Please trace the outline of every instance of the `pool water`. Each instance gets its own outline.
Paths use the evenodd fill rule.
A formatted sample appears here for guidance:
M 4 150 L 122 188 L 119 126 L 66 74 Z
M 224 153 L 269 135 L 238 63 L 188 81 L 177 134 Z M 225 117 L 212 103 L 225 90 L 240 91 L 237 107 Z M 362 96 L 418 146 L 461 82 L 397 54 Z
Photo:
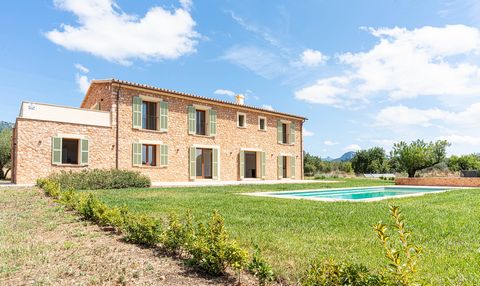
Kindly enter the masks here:
M 284 192 L 268 193 L 267 196 L 272 197 L 295 198 L 299 198 L 332 201 L 345 200 L 362 201 L 360 200 L 369 201 L 404 196 L 412 196 L 421 195 L 427 193 L 431 193 L 444 191 L 448 188 L 404 187 L 368 187 L 366 188 L 336 189 L 324 190 L 314 190 L 304 191 Z

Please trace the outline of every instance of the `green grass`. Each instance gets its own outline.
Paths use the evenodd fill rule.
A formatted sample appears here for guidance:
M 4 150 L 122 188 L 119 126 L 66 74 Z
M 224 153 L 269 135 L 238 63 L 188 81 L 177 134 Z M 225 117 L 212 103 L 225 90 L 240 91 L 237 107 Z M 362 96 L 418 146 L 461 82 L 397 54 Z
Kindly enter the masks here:
M 133 210 L 164 219 L 172 211 L 182 214 L 187 210 L 191 210 L 195 217 L 205 221 L 213 210 L 219 210 L 226 220 L 226 226 L 230 233 L 245 246 L 251 246 L 253 242 L 259 244 L 265 254 L 274 267 L 276 273 L 294 283 L 310 260 L 316 257 L 333 258 L 338 261 L 361 263 L 376 269 L 384 268 L 385 262 L 381 248 L 372 229 L 372 224 L 388 220 L 388 204 L 395 204 L 400 206 L 405 215 L 408 227 L 413 229 L 415 242 L 424 248 L 424 252 L 420 259 L 419 276 L 424 283 L 436 285 L 478 285 L 480 281 L 480 190 L 459 190 L 438 194 L 429 194 L 424 196 L 365 203 L 331 202 L 254 197 L 239 195 L 244 192 L 366 186 L 392 184 L 387 181 L 359 179 L 340 179 L 342 183 L 331 183 L 291 185 L 270 185 L 182 188 L 106 190 L 94 191 L 106 202 L 113 205 L 126 205 Z

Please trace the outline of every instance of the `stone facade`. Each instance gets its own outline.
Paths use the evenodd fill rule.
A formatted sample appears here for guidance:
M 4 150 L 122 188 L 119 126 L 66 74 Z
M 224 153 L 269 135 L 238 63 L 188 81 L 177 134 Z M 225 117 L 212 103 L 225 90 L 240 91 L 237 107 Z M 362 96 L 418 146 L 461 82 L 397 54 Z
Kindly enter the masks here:
M 295 179 L 303 179 L 303 149 L 302 132 L 303 118 L 249 107 L 145 87 L 131 85 L 113 81 L 93 81 L 81 106 L 86 109 L 98 108 L 100 103 L 100 110 L 111 112 L 111 127 L 86 126 L 56 122 L 41 121 L 18 118 L 16 125 L 16 158 L 15 177 L 17 183 L 32 183 L 35 179 L 60 170 L 79 170 L 85 168 L 115 168 L 135 170 L 147 175 L 154 181 L 189 181 L 189 148 L 195 146 L 219 148 L 219 180 L 230 181 L 240 179 L 239 156 L 241 150 L 265 151 L 265 180 L 278 180 L 277 167 L 277 155 L 295 156 Z M 90 161 L 88 166 L 60 166 L 52 164 L 51 137 L 59 133 L 76 134 L 88 137 L 90 146 Z M 133 128 L 132 102 L 134 95 L 161 99 L 168 102 L 168 130 L 164 132 Z M 186 108 L 190 105 L 200 105 L 217 111 L 217 135 L 213 137 L 188 134 L 188 112 Z M 168 145 L 168 166 L 133 166 L 133 142 L 154 141 Z M 277 120 L 287 120 L 296 124 L 296 137 L 295 144 L 291 145 L 277 143 Z M 246 128 L 237 127 L 237 112 L 246 113 Z M 258 116 L 266 117 L 266 132 L 258 129 Z M 118 103 L 118 119 L 117 116 L 117 99 Z
M 463 187 L 480 187 L 480 178 L 458 177 L 421 177 L 417 178 L 395 178 L 395 185 L 404 185 L 425 186 L 440 186 Z

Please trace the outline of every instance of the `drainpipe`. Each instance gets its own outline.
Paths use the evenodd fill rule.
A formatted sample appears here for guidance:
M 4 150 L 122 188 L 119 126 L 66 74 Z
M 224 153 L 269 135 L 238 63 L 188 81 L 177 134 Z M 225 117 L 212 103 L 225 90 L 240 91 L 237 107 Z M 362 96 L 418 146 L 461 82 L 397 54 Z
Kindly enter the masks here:
M 304 180 L 304 154 L 303 137 L 303 125 L 305 121 L 306 120 L 303 120 L 301 126 L 300 125 L 301 130 L 300 134 L 301 134 L 300 138 L 301 144 L 300 143 L 301 147 L 301 180 Z
M 120 82 L 116 93 L 116 142 L 115 147 L 116 145 L 116 151 L 115 168 L 118 169 L 119 169 L 119 97 L 121 86 Z

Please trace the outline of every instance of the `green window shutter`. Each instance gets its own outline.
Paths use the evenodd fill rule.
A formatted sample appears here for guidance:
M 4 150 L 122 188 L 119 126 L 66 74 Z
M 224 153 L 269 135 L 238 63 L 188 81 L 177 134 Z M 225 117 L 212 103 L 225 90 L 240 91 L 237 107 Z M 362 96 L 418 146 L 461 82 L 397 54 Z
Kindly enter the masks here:
M 218 167 L 219 155 L 219 151 L 217 148 L 213 148 L 215 149 L 212 149 L 213 154 L 212 155 L 212 179 L 217 180 L 218 178 L 219 169 Z
M 283 132 L 282 123 L 279 119 L 277 122 L 277 139 L 278 143 L 282 143 L 283 139 Z
M 208 110 L 209 114 L 210 132 L 210 136 L 216 136 L 217 134 L 217 111 L 215 110 Z
M 292 179 L 296 178 L 295 177 L 296 166 L 295 165 L 295 156 L 291 156 L 290 160 L 290 164 L 291 170 L 290 168 L 291 173 L 291 175 L 290 173 Z
M 277 161 L 277 169 L 278 177 L 279 179 L 283 177 L 283 156 L 278 156 Z
M 133 120 L 133 128 L 142 128 L 142 100 L 140 97 L 136 96 L 134 97 L 133 98 L 132 111 L 133 117 L 132 122 Z
M 164 145 L 160 145 L 160 166 L 168 166 L 168 145 L 162 144 Z
M 266 175 L 266 156 L 265 152 L 260 152 L 260 170 L 261 174 L 260 178 L 262 179 L 265 179 Z
M 288 143 L 292 144 L 295 144 L 295 123 L 291 123 L 290 126 L 290 142 Z
M 194 147 L 190 147 L 189 156 L 189 171 L 190 179 L 193 180 L 196 178 L 196 148 Z
M 188 133 L 191 134 L 195 134 L 196 132 L 196 110 L 194 106 L 188 106 Z
M 79 162 L 83 165 L 85 165 L 89 164 L 89 143 L 88 139 L 81 139 L 81 158 L 80 156 L 81 162 Z
M 52 164 L 61 164 L 62 160 L 62 138 L 60 137 L 52 137 Z
M 160 104 L 160 131 L 167 131 L 168 129 L 168 102 L 161 101 L 159 104 Z
M 133 143 L 132 148 L 132 153 L 133 151 L 132 157 L 133 161 L 133 165 L 137 166 L 142 165 L 142 144 L 138 143 Z
M 245 171 L 244 158 L 245 160 L 244 152 L 242 149 L 239 154 L 239 171 L 240 179 L 244 179 Z

